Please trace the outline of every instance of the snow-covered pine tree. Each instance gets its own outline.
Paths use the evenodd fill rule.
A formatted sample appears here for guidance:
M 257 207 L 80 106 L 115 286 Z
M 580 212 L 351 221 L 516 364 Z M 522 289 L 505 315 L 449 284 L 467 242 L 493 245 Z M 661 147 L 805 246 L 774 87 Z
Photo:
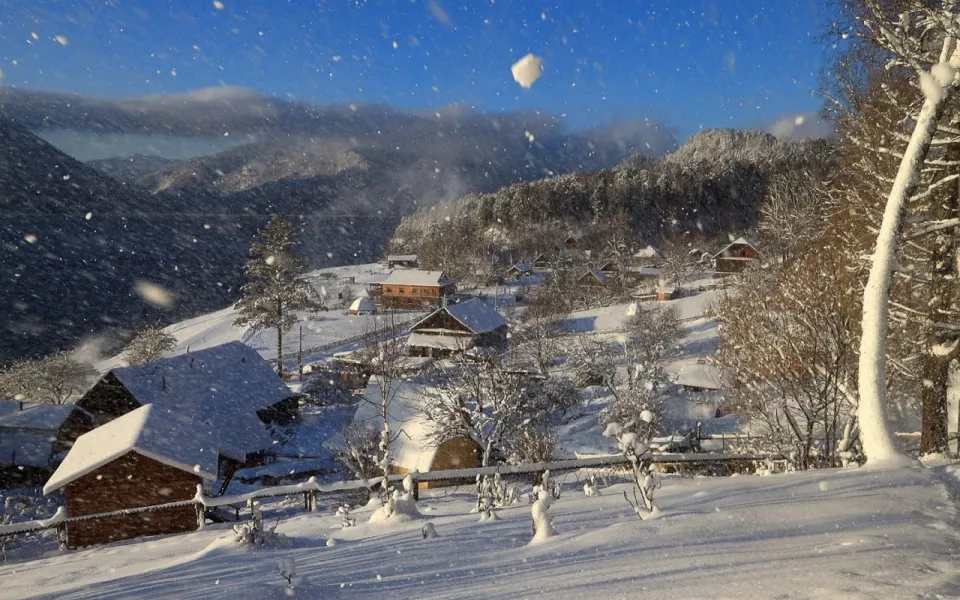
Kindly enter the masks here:
M 167 352 L 173 349 L 177 343 L 176 337 L 165 331 L 161 325 L 156 324 L 147 327 L 140 331 L 129 343 L 124 351 L 124 357 L 129 365 L 146 363 L 160 359 Z
M 250 249 L 250 259 L 243 270 L 248 281 L 241 288 L 242 298 L 235 304 L 239 314 L 234 323 L 239 326 L 248 326 L 255 330 L 276 329 L 277 337 L 278 373 L 282 374 L 282 347 L 284 331 L 290 328 L 297 320 L 296 311 L 315 311 L 319 306 L 314 288 L 302 277 L 308 266 L 306 259 L 295 251 L 299 243 L 296 228 L 281 215 L 274 215 L 264 228 L 259 231 L 257 240 Z

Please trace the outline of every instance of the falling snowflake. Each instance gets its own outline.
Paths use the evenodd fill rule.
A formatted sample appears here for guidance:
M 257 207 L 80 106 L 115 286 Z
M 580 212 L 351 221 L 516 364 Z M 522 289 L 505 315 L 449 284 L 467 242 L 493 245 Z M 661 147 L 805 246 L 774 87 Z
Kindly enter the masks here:
M 528 54 L 512 65 L 511 72 L 515 81 L 524 88 L 530 88 L 539 79 L 542 74 L 542 59 L 532 54 Z

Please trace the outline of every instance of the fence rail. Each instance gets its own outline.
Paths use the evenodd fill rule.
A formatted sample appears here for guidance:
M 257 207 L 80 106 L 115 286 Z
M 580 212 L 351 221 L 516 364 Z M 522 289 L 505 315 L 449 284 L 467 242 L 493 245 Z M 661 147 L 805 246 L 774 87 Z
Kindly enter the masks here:
M 227 496 L 205 496 L 200 485 L 193 499 L 102 513 L 74 516 L 68 516 L 64 507 L 59 507 L 54 515 L 47 519 L 28 521 L 0 526 L 0 537 L 15 535 L 62 527 L 72 522 L 131 515 L 187 506 L 196 506 L 197 510 L 229 506 L 240 507 L 256 499 L 304 495 L 307 499 L 308 510 L 314 510 L 316 495 L 363 489 L 370 489 L 382 483 L 382 478 L 350 480 L 325 484 L 317 483 L 315 476 L 301 483 L 267 487 L 247 493 Z M 624 455 L 612 455 L 516 465 L 507 465 L 438 471 L 422 473 L 417 472 L 389 475 L 388 482 L 402 481 L 409 476 L 415 483 L 453 479 L 469 479 L 480 475 L 541 473 L 547 470 L 558 472 L 589 468 L 629 465 Z M 774 457 L 758 454 L 709 454 L 653 453 L 650 461 L 659 464 L 692 464 L 763 461 Z

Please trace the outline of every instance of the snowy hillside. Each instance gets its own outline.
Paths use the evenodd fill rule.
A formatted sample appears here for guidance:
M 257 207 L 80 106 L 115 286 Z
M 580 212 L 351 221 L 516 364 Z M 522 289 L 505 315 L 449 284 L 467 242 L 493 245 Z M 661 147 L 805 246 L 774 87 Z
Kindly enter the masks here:
M 665 512 L 660 519 L 640 522 L 622 498 L 623 484 L 603 489 L 601 497 L 585 498 L 573 475 L 567 476 L 565 492 L 549 511 L 559 536 L 531 546 L 531 509 L 525 502 L 499 511 L 500 521 L 479 522 L 469 511 L 475 497 L 442 490 L 418 503 L 425 518 L 391 525 L 368 524 L 369 511 L 355 511 L 358 525 L 344 530 L 332 509 L 282 520 L 277 530 L 288 536 L 289 545 L 257 550 L 238 548 L 226 525 L 214 525 L 200 532 L 118 544 L 51 556 L 30 562 L 0 564 L 0 599 L 49 598 L 75 599 L 162 598 L 197 599 L 219 598 L 267 600 L 286 597 L 277 564 L 293 557 L 298 574 L 308 576 L 311 585 L 290 595 L 307 598 L 518 598 L 542 595 L 561 598 L 913 598 L 953 597 L 960 589 L 953 558 L 958 538 L 951 525 L 957 515 L 946 490 L 931 470 L 916 468 L 885 472 L 865 469 L 819 471 L 763 477 L 668 479 L 658 496 Z M 439 538 L 422 539 L 421 528 L 427 520 L 435 524 Z

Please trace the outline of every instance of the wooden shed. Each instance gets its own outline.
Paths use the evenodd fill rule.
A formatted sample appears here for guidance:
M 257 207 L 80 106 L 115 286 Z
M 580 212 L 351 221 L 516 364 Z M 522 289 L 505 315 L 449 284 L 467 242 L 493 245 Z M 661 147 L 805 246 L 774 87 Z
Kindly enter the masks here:
M 608 279 L 605 273 L 596 269 L 590 269 L 579 277 L 576 284 L 583 286 L 598 287 L 605 287 L 608 283 Z
M 208 425 L 153 405 L 145 405 L 79 437 L 64 460 L 43 488 L 44 494 L 64 491 L 68 518 L 106 513 L 141 507 L 190 501 L 197 493 L 197 487 L 216 480 L 219 454 L 226 449 L 219 447 L 217 433 Z M 195 505 L 189 504 L 144 512 L 69 522 L 66 526 L 66 542 L 69 549 L 144 536 L 187 532 L 198 529 L 200 514 Z
M 755 245 L 744 237 L 740 237 L 721 250 L 713 256 L 714 269 L 717 274 L 725 274 L 738 273 L 744 271 L 749 265 L 754 264 L 759 261 L 760 257 Z
M 428 440 L 429 426 L 418 414 L 418 403 L 429 390 L 429 379 L 414 377 L 406 380 L 391 382 L 388 420 L 391 431 L 397 435 L 389 447 L 394 460 L 393 472 L 402 474 L 416 470 L 422 473 L 433 471 L 480 467 L 482 451 L 479 445 L 468 437 L 454 437 L 436 446 Z M 383 422 L 379 413 L 382 379 L 373 377 L 364 393 L 365 400 L 360 402 L 353 423 L 358 426 L 379 431 Z M 419 483 L 421 489 L 458 485 L 465 482 L 458 480 L 441 480 Z

